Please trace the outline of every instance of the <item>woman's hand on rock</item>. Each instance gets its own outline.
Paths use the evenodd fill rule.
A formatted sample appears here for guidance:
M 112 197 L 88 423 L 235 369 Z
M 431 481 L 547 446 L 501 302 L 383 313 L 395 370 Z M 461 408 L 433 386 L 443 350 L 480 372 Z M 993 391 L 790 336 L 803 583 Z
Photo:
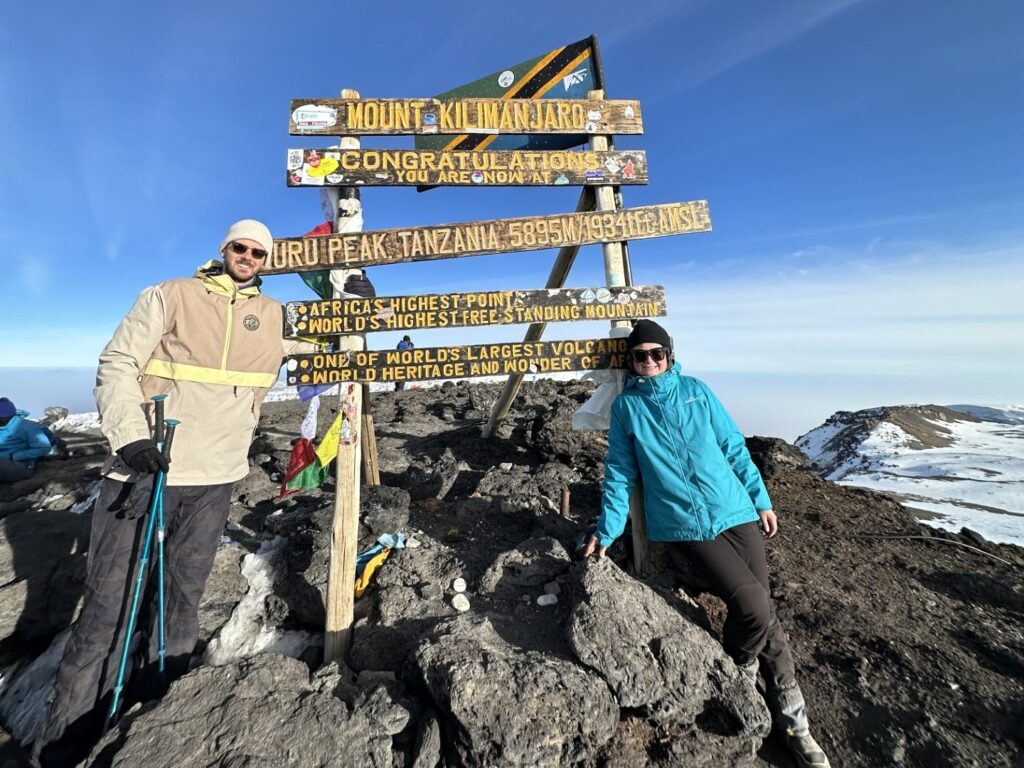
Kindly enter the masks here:
M 599 543 L 598 539 L 595 535 L 591 535 L 582 551 L 582 558 L 585 559 L 591 556 L 596 552 L 598 559 L 603 559 L 605 556 L 607 548 Z

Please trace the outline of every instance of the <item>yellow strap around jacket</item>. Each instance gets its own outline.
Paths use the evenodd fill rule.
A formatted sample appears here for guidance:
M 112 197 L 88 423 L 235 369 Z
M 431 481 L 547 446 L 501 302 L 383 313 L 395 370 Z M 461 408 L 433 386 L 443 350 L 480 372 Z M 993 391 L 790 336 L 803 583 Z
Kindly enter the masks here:
M 144 368 L 144 374 L 169 379 L 233 386 L 268 388 L 274 386 L 279 376 L 275 373 L 236 371 L 151 359 Z

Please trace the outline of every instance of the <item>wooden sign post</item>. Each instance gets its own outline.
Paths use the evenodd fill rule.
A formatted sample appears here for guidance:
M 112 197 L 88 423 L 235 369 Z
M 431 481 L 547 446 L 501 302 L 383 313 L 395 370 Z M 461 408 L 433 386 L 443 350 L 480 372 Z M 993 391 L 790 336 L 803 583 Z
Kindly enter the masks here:
M 363 390 L 362 385 L 350 383 L 339 386 L 339 414 L 342 420 L 336 468 L 335 509 L 332 521 L 330 555 L 327 587 L 324 662 L 344 659 L 351 645 L 353 620 L 356 558 L 360 501 L 360 454 L 363 450 L 360 438 L 362 422 Z M 339 205 L 335 219 L 335 232 L 351 231 L 361 227 L 361 204 L 344 207 Z M 337 346 L 353 350 L 362 349 L 365 343 L 363 338 L 354 336 L 339 337 Z M 341 142 L 344 148 L 359 148 L 358 138 L 342 137 Z M 344 275 L 332 276 L 335 297 L 341 294 L 339 283 L 344 284 Z M 342 90 L 342 98 L 358 98 L 358 91 Z
M 567 321 L 638 319 L 666 315 L 664 289 L 660 286 L 626 286 L 608 288 L 602 287 L 592 288 L 486 291 L 471 293 L 427 294 L 366 299 L 338 299 L 286 303 L 283 334 L 287 338 L 377 332 Z
M 335 297 L 286 305 L 284 335 L 337 338 L 333 350 L 289 357 L 285 377 L 290 385 L 340 384 L 341 429 L 327 599 L 324 661 L 345 657 L 351 644 L 360 487 L 359 450 L 367 479 L 372 483 L 378 470 L 367 386 L 372 382 L 397 382 L 503 375 L 510 377 L 484 432 L 489 436 L 504 417 L 524 374 L 623 368 L 627 363 L 624 337 L 540 342 L 546 323 L 601 319 L 622 327 L 638 318 L 665 315 L 664 290 L 659 286 L 632 286 L 626 247 L 630 240 L 709 231 L 712 225 L 705 200 L 623 208 L 617 190 L 624 185 L 648 183 L 647 156 L 642 150 L 614 150 L 612 135 L 643 133 L 639 102 L 605 100 L 603 90 L 583 91 L 588 76 L 602 88 L 593 38 L 555 50 L 496 75 L 501 98 L 483 80 L 466 87 L 482 98 L 412 99 L 361 99 L 356 91 L 343 91 L 340 99 L 301 99 L 292 101 L 289 126 L 292 135 L 342 135 L 339 147 L 287 150 L 286 184 L 293 187 L 319 187 L 327 194 L 342 188 L 333 235 L 277 239 L 263 274 L 329 270 Z M 568 213 L 363 232 L 358 187 L 363 186 L 583 186 L 576 211 Z M 548 249 L 560 249 L 544 289 L 344 298 L 341 290 L 348 272 L 373 266 Z M 529 323 L 524 342 L 386 350 L 365 349 L 365 333 Z M 563 288 L 580 246 L 602 244 L 606 285 L 593 288 Z M 417 149 L 362 149 L 356 135 L 416 135 Z M 641 507 L 633 507 L 634 560 L 641 571 L 647 558 Z M 588 141 L 586 150 L 568 151 Z
M 292 135 L 388 135 L 479 134 L 642 134 L 643 128 L 639 102 L 567 99 L 529 99 L 473 98 L 450 100 L 424 99 L 367 99 L 363 100 L 331 99 L 322 100 L 304 99 L 293 100 L 289 129 Z
M 324 352 L 296 355 L 287 358 L 286 381 L 289 385 L 309 385 L 360 382 L 383 382 L 416 381 L 501 375 L 512 373 L 543 373 L 594 370 L 625 367 L 625 340 L 604 338 L 564 341 L 534 342 L 513 342 L 460 346 L 386 350 Z
M 483 186 L 530 186 L 597 185 L 610 184 L 633 185 L 646 184 L 648 176 L 646 154 L 643 150 L 590 152 L 521 150 L 513 151 L 458 151 L 446 152 L 427 150 L 387 149 L 343 150 L 329 148 L 325 149 L 288 149 L 286 181 L 290 187 L 365 185 L 369 186 L 452 185 Z
M 649 569 L 650 561 L 649 543 L 646 534 L 646 521 L 639 479 L 630 499 L 630 513 L 632 536 L 633 559 L 634 567 L 638 576 L 644 576 Z M 625 242 L 614 242 L 603 244 L 603 250 L 606 284 L 610 287 L 625 285 L 629 267 L 625 254 Z M 613 186 L 600 186 L 595 189 L 597 211 L 614 211 L 617 207 Z M 591 148 L 598 152 L 608 151 L 611 139 L 606 135 L 596 135 L 591 138 Z M 631 325 L 628 320 L 612 320 L 611 324 L 613 328 Z M 600 99 L 604 97 L 604 91 L 591 91 L 587 97 Z
M 578 246 L 710 231 L 711 223 L 706 200 L 697 200 L 607 211 L 598 211 L 456 223 L 416 228 L 405 228 L 320 236 L 276 239 L 263 274 L 350 268 L 548 249 L 553 247 Z

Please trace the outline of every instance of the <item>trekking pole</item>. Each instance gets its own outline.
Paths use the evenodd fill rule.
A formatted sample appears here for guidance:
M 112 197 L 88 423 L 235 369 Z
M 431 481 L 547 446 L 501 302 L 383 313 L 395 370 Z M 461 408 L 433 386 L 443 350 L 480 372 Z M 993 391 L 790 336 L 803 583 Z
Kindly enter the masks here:
M 162 487 L 161 489 L 157 511 L 158 579 L 158 667 L 162 680 L 165 673 L 165 568 L 164 552 L 165 528 Z M 169 461 L 171 448 L 176 427 L 181 423 L 175 419 L 168 419 L 163 423 L 166 427 L 166 433 L 161 447 L 163 455 Z
M 148 512 L 148 519 L 143 541 L 143 546 L 139 562 L 120 660 L 106 725 L 109 729 L 117 717 L 124 685 L 131 642 L 134 633 L 153 539 L 159 512 L 162 517 L 162 501 L 165 476 L 164 471 L 158 471 L 155 477 L 153 491 Z M 167 395 L 158 395 L 153 397 L 155 413 L 154 438 L 159 438 L 158 449 L 163 450 L 163 402 Z

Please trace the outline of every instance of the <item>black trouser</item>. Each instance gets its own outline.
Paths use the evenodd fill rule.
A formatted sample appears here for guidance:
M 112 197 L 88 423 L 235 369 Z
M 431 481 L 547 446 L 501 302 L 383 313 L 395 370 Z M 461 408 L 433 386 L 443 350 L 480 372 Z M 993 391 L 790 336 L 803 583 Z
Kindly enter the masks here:
M 31 477 L 34 473 L 34 469 L 29 462 L 5 458 L 0 458 L 0 483 L 14 483 Z
M 769 668 L 775 687 L 785 690 L 796 685 L 794 662 L 788 644 L 771 600 L 767 564 L 762 536 L 757 523 L 751 522 L 728 529 L 711 541 L 680 542 L 676 545 L 699 567 L 712 583 L 714 592 L 725 601 L 728 611 L 723 633 L 723 647 L 739 666 L 747 666 L 759 658 Z
M 153 479 L 151 475 L 135 485 L 105 479 L 93 512 L 83 608 L 73 629 L 57 673 L 54 695 L 45 723 L 37 739 L 37 748 L 59 738 L 72 725 L 78 738 L 99 737 L 117 675 L 148 515 Z M 198 636 L 198 608 L 226 520 L 233 483 L 207 486 L 169 486 L 164 491 L 165 543 L 165 614 L 166 682 L 186 673 Z M 138 681 L 156 679 L 158 651 L 156 584 L 157 547 L 154 540 L 150 556 L 150 577 L 137 624 L 136 653 L 129 657 Z

